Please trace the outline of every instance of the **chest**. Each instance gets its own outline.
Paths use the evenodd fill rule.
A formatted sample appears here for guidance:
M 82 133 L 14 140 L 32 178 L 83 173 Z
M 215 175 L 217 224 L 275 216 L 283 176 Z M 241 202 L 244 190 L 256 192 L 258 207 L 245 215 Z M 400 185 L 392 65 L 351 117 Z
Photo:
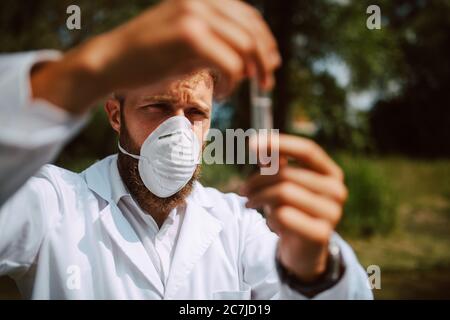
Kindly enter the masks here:
M 177 242 L 173 244 L 174 254 L 170 261 L 171 267 L 166 281 L 162 280 L 157 260 L 143 244 L 141 239 L 126 220 L 115 221 L 114 214 L 91 221 L 80 219 L 73 221 L 65 221 L 44 240 L 33 275 L 29 277 L 33 287 L 32 298 L 86 299 L 203 299 L 226 298 L 241 299 L 250 297 L 250 290 L 242 284 L 239 256 L 239 243 L 229 237 L 226 229 L 208 234 L 187 234 L 193 230 L 182 230 Z

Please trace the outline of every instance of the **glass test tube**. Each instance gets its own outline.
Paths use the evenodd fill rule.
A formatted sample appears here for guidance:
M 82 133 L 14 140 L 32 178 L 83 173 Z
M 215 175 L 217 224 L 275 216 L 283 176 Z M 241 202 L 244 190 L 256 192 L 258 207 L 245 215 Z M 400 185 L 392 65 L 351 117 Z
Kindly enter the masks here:
M 252 128 L 257 130 L 262 129 L 273 129 L 272 103 L 272 99 L 269 93 L 263 91 L 259 86 L 258 80 L 255 77 L 250 80 L 250 86 L 251 118 L 251 122 Z

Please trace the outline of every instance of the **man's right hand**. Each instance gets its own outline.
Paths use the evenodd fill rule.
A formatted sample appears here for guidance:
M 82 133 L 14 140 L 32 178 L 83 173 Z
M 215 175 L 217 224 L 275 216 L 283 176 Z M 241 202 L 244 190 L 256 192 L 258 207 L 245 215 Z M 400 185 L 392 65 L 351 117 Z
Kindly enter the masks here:
M 270 89 L 274 83 L 273 72 L 280 65 L 281 61 L 276 42 L 268 27 L 256 9 L 240 1 L 234 0 L 167 0 L 111 31 L 96 37 L 66 53 L 61 60 L 36 66 L 32 71 L 31 82 L 34 98 L 42 98 L 74 114 L 83 114 L 98 99 L 113 91 L 145 85 L 156 85 L 200 68 L 212 68 L 219 71 L 220 77 L 217 89 L 218 95 L 228 95 L 240 80 L 248 76 L 257 76 L 263 88 Z

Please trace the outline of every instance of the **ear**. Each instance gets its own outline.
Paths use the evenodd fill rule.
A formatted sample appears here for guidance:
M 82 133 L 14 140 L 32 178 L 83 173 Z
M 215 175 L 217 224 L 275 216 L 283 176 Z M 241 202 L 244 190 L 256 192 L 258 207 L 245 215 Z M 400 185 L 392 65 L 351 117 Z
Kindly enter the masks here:
M 115 99 L 108 99 L 105 104 L 104 108 L 107 114 L 108 118 L 109 121 L 113 129 L 119 134 L 120 134 L 121 123 L 121 119 L 120 112 L 121 112 L 120 103 Z

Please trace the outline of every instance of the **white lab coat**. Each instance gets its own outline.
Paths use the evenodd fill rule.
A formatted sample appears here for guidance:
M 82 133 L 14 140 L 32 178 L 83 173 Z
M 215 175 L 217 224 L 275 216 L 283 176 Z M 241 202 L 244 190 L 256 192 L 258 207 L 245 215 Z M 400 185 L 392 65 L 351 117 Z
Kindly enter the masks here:
M 234 194 L 224 194 L 216 190 L 196 184 L 193 192 L 186 201 L 186 210 L 166 287 L 162 286 L 159 276 L 139 238 L 112 199 L 109 169 L 116 156 L 111 156 L 93 165 L 80 175 L 52 165 L 44 166 L 22 189 L 3 206 L 0 212 L 0 228 L 2 232 L 0 243 L 0 273 L 12 274 L 26 297 L 44 299 L 218 299 L 228 298 L 239 299 L 304 298 L 280 283 L 275 268 L 275 250 L 278 237 L 269 230 L 264 219 L 256 211 L 245 208 L 245 199 Z M 340 244 L 347 269 L 344 276 L 336 286 L 320 294 L 317 298 L 370 298 L 370 291 L 366 286 L 366 276 L 348 245 L 336 236 Z
M 167 284 L 163 286 L 151 260 L 135 232 L 112 199 L 110 182 L 108 173 L 111 161 L 115 161 L 114 155 L 95 164 L 80 175 L 51 165 L 44 166 L 16 192 L 33 170 L 53 157 L 67 139 L 74 134 L 83 121 L 70 119 L 65 115 L 53 116 L 48 111 L 51 106 L 40 106 L 30 99 L 27 74 L 33 59 L 26 55 L 0 58 L 0 69 L 9 70 L 13 77 L 0 74 L 0 96 L 7 96 L 17 103 L 17 115 L 4 115 L 5 110 L 16 111 L 0 98 L 0 121 L 6 124 L 6 116 L 19 124 L 0 127 L 0 201 L 0 275 L 9 275 L 15 279 L 24 297 L 38 299 L 269 299 L 301 299 L 306 298 L 281 283 L 275 269 L 275 250 L 278 237 L 269 230 L 264 219 L 255 211 L 244 208 L 245 199 L 233 194 L 226 194 L 197 184 L 186 202 L 186 212 L 177 243 Z M 371 299 L 372 294 L 367 285 L 367 276 L 349 246 L 339 236 L 334 235 L 341 248 L 346 270 L 338 284 L 314 297 L 329 299 Z M 20 70 L 9 67 L 15 59 Z M 23 141 L 25 133 L 34 135 Z M 25 95 L 15 101 L 16 95 Z

